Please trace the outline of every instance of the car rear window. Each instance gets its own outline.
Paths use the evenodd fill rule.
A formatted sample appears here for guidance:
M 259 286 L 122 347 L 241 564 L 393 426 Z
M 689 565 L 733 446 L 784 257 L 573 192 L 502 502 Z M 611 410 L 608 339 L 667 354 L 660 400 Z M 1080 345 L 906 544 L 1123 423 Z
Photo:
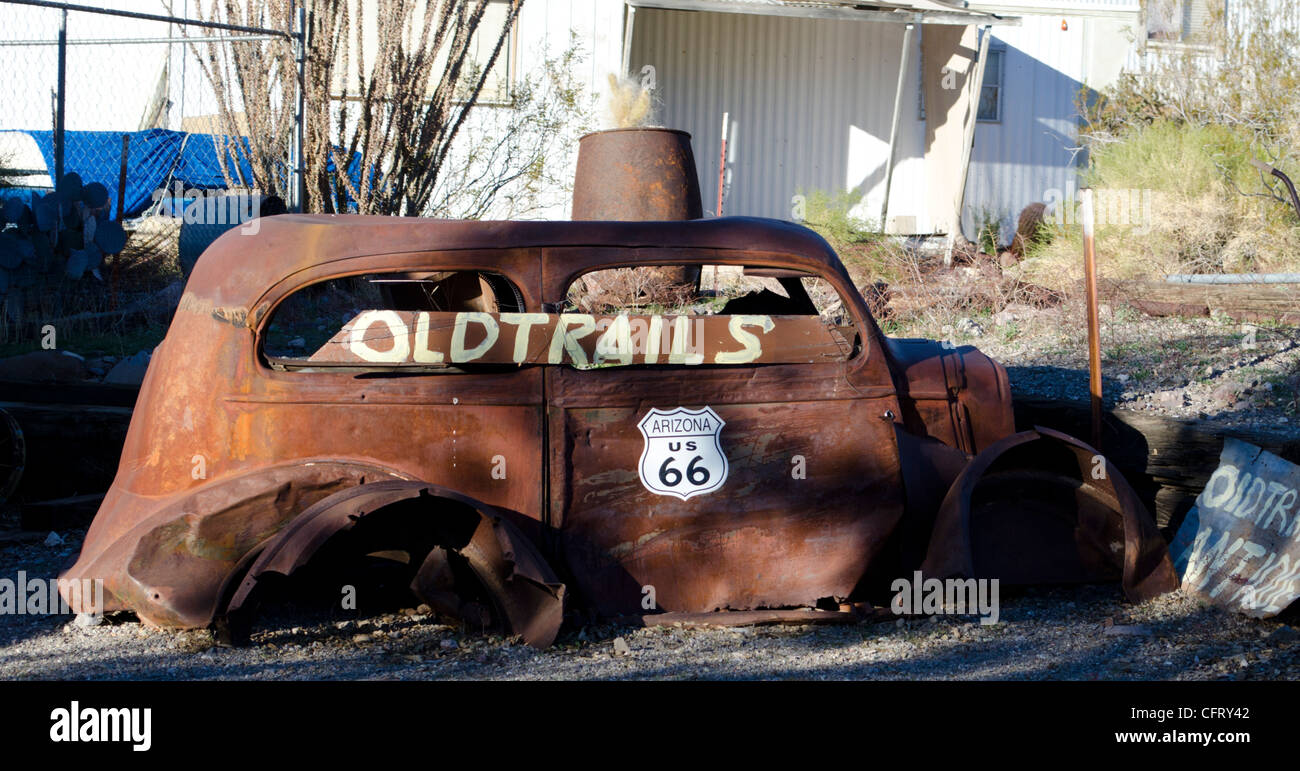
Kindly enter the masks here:
M 300 290 L 278 306 L 263 335 L 262 352 L 270 366 L 282 369 L 397 369 L 461 372 L 487 367 L 562 365 L 583 369 L 629 366 L 686 367 L 784 364 L 846 361 L 855 354 L 859 339 L 840 298 L 825 279 L 795 271 L 705 265 L 602 270 L 579 277 L 569 289 L 566 302 L 549 313 L 525 312 L 518 290 L 502 276 L 472 271 L 387 274 L 337 279 Z
M 477 271 L 448 271 L 430 270 L 355 276 L 329 280 L 300 289 L 277 306 L 262 335 L 262 354 L 274 367 L 299 368 L 316 365 L 369 364 L 404 364 L 396 357 L 402 346 L 395 338 L 398 325 L 378 323 L 406 319 L 453 317 L 460 313 L 510 314 L 524 311 L 522 296 L 515 285 L 500 274 Z M 356 348 L 364 353 L 377 351 L 388 355 L 354 356 L 340 355 L 340 340 L 344 351 Z M 365 323 L 369 333 L 354 346 L 352 332 Z M 410 364 L 433 362 L 417 362 L 412 355 Z
M 708 365 L 804 363 L 847 360 L 856 353 L 859 337 L 839 295 L 826 279 L 798 271 L 758 266 L 665 265 L 597 270 L 577 277 L 567 289 L 565 308 L 570 314 L 587 314 L 595 319 L 594 332 L 604 339 L 606 349 L 612 344 L 631 345 L 633 355 L 620 357 L 616 363 L 659 365 Z

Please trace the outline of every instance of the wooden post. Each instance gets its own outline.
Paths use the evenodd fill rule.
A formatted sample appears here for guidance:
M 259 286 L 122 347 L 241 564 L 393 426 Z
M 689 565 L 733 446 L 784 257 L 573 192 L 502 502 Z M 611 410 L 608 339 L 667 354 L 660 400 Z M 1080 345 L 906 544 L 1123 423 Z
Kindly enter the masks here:
M 1083 236 L 1088 332 L 1089 360 L 1089 385 L 1091 404 L 1091 439 L 1094 448 L 1101 452 L 1102 406 L 1102 386 L 1097 278 L 1095 258 L 1093 192 L 1089 187 L 1080 190 L 1081 202 L 1081 220 Z

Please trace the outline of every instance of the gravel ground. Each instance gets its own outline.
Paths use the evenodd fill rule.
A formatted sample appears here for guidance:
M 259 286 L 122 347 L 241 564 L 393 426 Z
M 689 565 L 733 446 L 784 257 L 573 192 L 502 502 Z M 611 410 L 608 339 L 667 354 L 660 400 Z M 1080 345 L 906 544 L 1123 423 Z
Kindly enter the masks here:
M 1148 317 L 1125 306 L 1101 306 L 1103 398 L 1109 408 L 1148 411 L 1174 418 L 1208 420 L 1237 428 L 1300 431 L 1300 330 L 1293 327 L 1243 324 L 1224 317 L 1182 319 Z M 974 345 L 1007 367 L 1016 396 L 1088 401 L 1086 313 L 1081 303 L 1073 301 L 1058 307 L 1041 309 L 1014 305 L 1001 313 L 956 320 L 948 332 L 956 343 Z
M 0 619 L 0 679 L 135 680 L 214 679 L 448 679 L 606 680 L 631 679 L 937 679 L 1103 679 L 1294 679 L 1300 676 L 1300 633 L 1280 620 L 1255 621 L 1209 607 L 1178 593 L 1136 606 L 1126 603 L 1116 586 L 1004 591 L 998 624 L 982 625 L 971 616 L 893 617 L 850 625 L 713 628 L 591 626 L 565 629 L 554 647 L 542 652 L 500 636 L 470 634 L 414 609 L 362 618 L 277 614 L 260 622 L 249 647 L 217 647 L 210 633 L 160 631 L 141 624 L 130 614 L 114 614 L 95 627 L 78 627 L 69 616 L 5 616 Z M 15 543 L 0 549 L 0 577 L 52 576 L 77 546 L 81 534 L 73 532 L 61 547 Z

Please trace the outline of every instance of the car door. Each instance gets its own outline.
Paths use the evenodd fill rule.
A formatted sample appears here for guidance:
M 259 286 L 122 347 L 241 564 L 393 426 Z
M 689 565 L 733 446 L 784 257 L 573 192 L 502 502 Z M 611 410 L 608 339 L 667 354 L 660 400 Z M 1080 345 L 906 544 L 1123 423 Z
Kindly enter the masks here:
M 357 459 L 377 463 L 407 477 L 440 485 L 517 515 L 514 520 L 530 537 L 539 538 L 544 511 L 544 418 L 542 365 L 517 365 L 508 357 L 513 344 L 507 330 L 500 333 L 499 359 L 473 351 L 466 361 L 458 354 L 480 347 L 487 327 L 509 327 L 498 320 L 539 308 L 535 250 L 516 249 L 365 260 L 358 268 L 333 268 L 343 276 L 304 285 L 279 304 L 262 334 L 263 368 L 250 393 L 240 396 L 239 430 L 258 441 L 258 456 L 289 460 L 325 458 Z
M 575 590 L 604 614 L 794 607 L 849 595 L 902 517 L 903 495 L 893 418 L 898 409 L 894 389 L 853 297 L 840 297 L 848 326 L 839 326 L 797 302 L 765 289 L 732 297 L 709 295 L 680 304 L 674 312 L 642 300 L 605 318 L 614 327 L 620 314 L 645 331 L 644 351 L 632 360 L 579 367 L 572 361 L 548 368 L 545 376 L 549 456 L 549 518 Z M 710 266 L 698 265 L 681 274 L 706 273 L 695 289 L 708 283 Z M 660 338 L 651 339 L 658 310 Z

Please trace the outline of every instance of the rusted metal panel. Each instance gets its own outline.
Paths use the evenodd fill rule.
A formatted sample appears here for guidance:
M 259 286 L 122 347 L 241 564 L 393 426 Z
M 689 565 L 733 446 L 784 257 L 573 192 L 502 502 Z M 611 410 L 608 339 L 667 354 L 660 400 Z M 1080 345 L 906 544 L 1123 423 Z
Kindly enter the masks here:
M 1277 615 L 1300 595 L 1300 549 L 1297 545 L 1300 487 L 1300 467 L 1249 443 L 1228 437 L 1224 442 L 1219 465 L 1180 527 L 1170 547 L 1184 590 L 1257 619 Z
M 217 479 L 191 496 L 161 502 L 122 490 L 116 484 L 106 497 L 86 537 L 80 557 L 64 577 L 81 579 L 102 579 L 105 583 L 105 611 L 132 609 L 144 620 L 158 626 L 205 627 L 218 611 L 219 590 L 241 559 L 315 502 L 331 494 L 368 481 L 403 478 L 397 472 L 372 464 L 325 461 L 305 466 L 282 464 Z
M 551 522 L 559 529 L 565 561 L 572 566 L 576 590 L 598 607 L 629 614 L 642 607 L 643 587 L 653 587 L 658 609 L 683 612 L 812 605 L 823 597 L 847 597 L 896 526 L 903 512 L 903 491 L 890 411 L 898 412 L 894 396 L 866 398 L 847 381 L 845 363 L 702 371 L 688 380 L 666 370 L 548 371 L 548 390 L 556 407 L 551 414 Z M 712 493 L 683 499 L 654 493 L 642 481 L 637 468 L 647 440 L 637 426 L 651 408 L 711 408 L 725 423 L 718 438 L 730 464 L 725 485 Z M 672 467 L 684 473 L 697 453 L 683 450 Z
M 922 573 L 931 577 L 996 578 L 1010 584 L 1104 582 L 1119 580 L 1128 598 L 1138 602 L 1177 589 L 1177 578 L 1163 539 L 1133 490 L 1109 461 L 1083 442 L 1042 427 L 1003 438 L 972 460 L 952 486 L 939 511 Z
M 662 626 L 700 627 L 713 626 L 819 625 L 828 624 L 848 624 L 862 621 L 864 616 L 856 612 L 842 611 L 823 611 L 804 609 L 737 611 L 701 613 L 683 613 L 671 612 L 642 616 L 642 624 L 647 627 Z

